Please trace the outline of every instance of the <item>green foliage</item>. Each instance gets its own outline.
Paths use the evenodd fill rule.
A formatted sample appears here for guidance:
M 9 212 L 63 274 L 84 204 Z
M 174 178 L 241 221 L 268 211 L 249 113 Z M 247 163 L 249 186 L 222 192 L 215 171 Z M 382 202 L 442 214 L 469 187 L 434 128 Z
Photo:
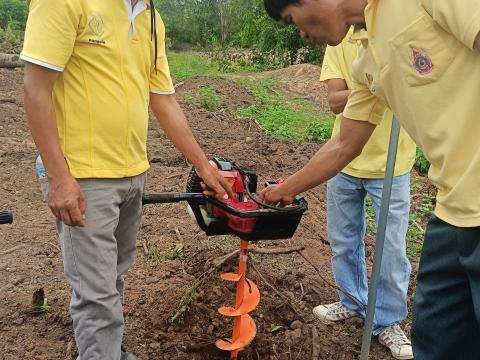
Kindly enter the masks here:
M 28 6 L 26 0 L 0 0 L 0 28 L 4 30 L 8 28 L 12 30 L 22 30 L 24 29 L 28 14 Z
M 219 74 L 219 70 L 217 64 L 216 64 L 207 58 L 198 54 L 196 54 L 187 52 L 179 53 L 171 51 L 168 54 L 170 69 L 172 76 L 178 81 L 185 81 L 198 76 L 206 76 Z
M 415 167 L 419 173 L 423 175 L 427 174 L 430 166 L 430 163 L 426 158 L 421 149 L 417 147 L 416 151 L 415 166 Z
M 262 69 L 279 67 L 301 62 L 312 62 L 321 63 L 323 56 L 323 48 L 305 43 L 301 38 L 297 29 L 292 26 L 286 26 L 275 21 L 266 14 L 261 1 L 255 0 L 156 0 L 157 7 L 166 25 L 167 36 L 174 49 L 182 49 L 188 45 L 220 49 L 215 52 L 221 54 L 232 48 L 250 49 L 254 55 L 248 62 L 240 65 L 242 67 L 259 64 Z M 224 71 L 233 71 L 233 69 L 225 69 L 225 65 L 232 64 L 236 67 L 236 62 L 229 61 L 228 56 L 220 64 Z
M 334 124 L 334 119 L 329 119 L 327 120 L 322 120 L 314 121 L 309 125 L 308 130 L 308 134 L 315 139 L 319 141 L 324 142 L 331 138 L 333 130 Z
M 23 37 L 25 24 L 28 14 L 28 8 L 26 0 L 0 0 L 0 51 L 11 53 L 18 53 L 20 50 Z
M 407 245 L 407 255 L 413 260 L 418 260 L 423 246 L 424 231 L 424 227 L 428 219 L 434 210 L 435 200 L 435 194 L 431 192 L 420 192 L 419 189 L 423 179 L 422 177 L 412 177 L 411 182 L 411 191 L 413 195 L 413 201 L 409 215 L 409 224 L 406 237 Z M 376 226 L 374 208 L 369 194 L 366 198 L 366 218 L 367 232 L 373 236 L 376 234 Z
M 216 89 L 211 85 L 206 85 L 201 87 L 200 87 L 197 93 L 193 93 L 189 92 L 190 93 L 185 94 L 185 100 L 188 102 L 193 103 L 207 110 L 212 112 L 220 110 L 220 104 L 224 97 L 216 91 Z
M 296 140 L 304 140 L 309 139 L 316 135 L 323 136 L 328 132 L 326 129 L 333 126 L 333 119 L 328 119 L 318 118 L 318 110 L 312 105 L 304 101 L 287 100 L 277 89 L 277 82 L 272 78 L 258 80 L 250 80 L 242 81 L 243 84 L 251 88 L 256 97 L 255 103 L 247 107 L 238 110 L 237 115 L 241 117 L 254 117 L 268 133 L 274 136 Z M 318 137 L 317 139 L 322 141 L 327 139 Z M 317 130 L 323 127 L 322 131 Z

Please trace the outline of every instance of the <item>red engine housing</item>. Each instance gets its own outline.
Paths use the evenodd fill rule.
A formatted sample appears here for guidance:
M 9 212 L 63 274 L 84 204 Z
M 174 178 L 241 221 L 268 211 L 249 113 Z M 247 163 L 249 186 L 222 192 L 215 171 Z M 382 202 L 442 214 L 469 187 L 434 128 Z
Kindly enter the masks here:
M 235 199 L 231 199 L 221 200 L 222 202 L 231 207 L 239 210 L 246 211 L 258 210 L 259 206 L 254 202 L 250 200 L 244 202 L 245 194 L 245 188 L 243 178 L 239 171 L 235 170 L 230 171 L 218 170 L 221 176 L 224 177 L 231 186 L 233 192 L 237 195 Z M 257 221 L 257 217 L 241 217 L 230 213 L 212 204 L 212 215 L 217 218 L 228 218 L 228 227 L 237 232 L 248 234 L 252 232 Z

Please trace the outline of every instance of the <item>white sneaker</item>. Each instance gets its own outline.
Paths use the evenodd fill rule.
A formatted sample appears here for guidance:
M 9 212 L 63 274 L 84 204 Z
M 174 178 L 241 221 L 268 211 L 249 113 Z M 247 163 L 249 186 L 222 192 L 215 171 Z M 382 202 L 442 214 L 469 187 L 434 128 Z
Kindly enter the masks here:
M 358 317 L 357 313 L 348 309 L 340 302 L 335 303 L 316 306 L 313 310 L 313 314 L 318 318 L 322 320 L 335 321 L 333 322 L 347 319 L 353 317 Z
M 379 342 L 390 349 L 392 356 L 396 359 L 402 360 L 409 359 L 413 359 L 413 353 L 411 343 L 397 323 L 384 329 L 378 336 Z

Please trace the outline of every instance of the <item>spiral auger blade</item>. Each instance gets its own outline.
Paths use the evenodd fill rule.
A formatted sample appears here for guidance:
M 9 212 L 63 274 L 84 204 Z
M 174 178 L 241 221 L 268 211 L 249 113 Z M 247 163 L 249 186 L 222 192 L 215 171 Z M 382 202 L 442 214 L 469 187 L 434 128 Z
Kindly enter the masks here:
M 236 282 L 236 298 L 235 307 L 222 307 L 218 310 L 222 315 L 234 318 L 233 334 L 231 339 L 227 340 L 218 340 L 215 345 L 222 350 L 231 351 L 231 359 L 237 359 L 238 353 L 252 342 L 256 334 L 256 326 L 254 321 L 248 314 L 256 308 L 260 301 L 260 293 L 257 286 L 250 280 L 246 278 L 246 269 L 248 254 L 248 241 L 241 240 L 239 267 L 238 273 L 225 273 L 221 275 L 221 278 L 226 281 Z

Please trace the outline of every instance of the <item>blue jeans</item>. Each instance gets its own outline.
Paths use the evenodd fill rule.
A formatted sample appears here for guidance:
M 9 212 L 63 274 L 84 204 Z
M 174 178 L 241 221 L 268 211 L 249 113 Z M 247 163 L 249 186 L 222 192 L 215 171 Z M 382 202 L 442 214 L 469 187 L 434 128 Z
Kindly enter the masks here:
M 360 316 L 365 317 L 368 294 L 368 284 L 364 240 L 366 227 L 365 208 L 365 198 L 368 192 L 371 198 L 375 212 L 375 219 L 378 226 L 383 186 L 383 179 L 362 179 L 339 173 L 327 183 L 327 226 L 329 239 L 333 253 L 332 265 L 337 286 L 341 289 L 339 293 L 340 300 L 349 310 L 357 312 Z M 394 178 L 392 187 L 391 200 L 387 223 L 385 243 L 375 311 L 373 334 L 378 335 L 384 328 L 397 323 L 405 319 L 407 312 L 406 298 L 411 268 L 409 261 L 406 255 L 406 234 L 408 226 L 410 203 L 410 173 Z

